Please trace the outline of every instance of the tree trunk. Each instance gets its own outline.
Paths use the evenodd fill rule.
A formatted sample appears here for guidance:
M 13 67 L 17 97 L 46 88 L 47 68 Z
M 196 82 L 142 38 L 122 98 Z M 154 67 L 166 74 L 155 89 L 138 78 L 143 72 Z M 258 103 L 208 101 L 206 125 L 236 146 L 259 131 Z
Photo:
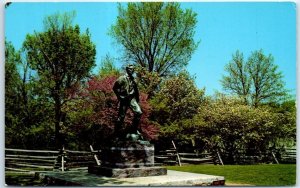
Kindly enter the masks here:
M 55 104 L 55 144 L 57 149 L 61 149 L 63 144 L 63 142 L 60 131 L 61 114 L 61 102 L 59 94 L 55 94 L 54 98 Z

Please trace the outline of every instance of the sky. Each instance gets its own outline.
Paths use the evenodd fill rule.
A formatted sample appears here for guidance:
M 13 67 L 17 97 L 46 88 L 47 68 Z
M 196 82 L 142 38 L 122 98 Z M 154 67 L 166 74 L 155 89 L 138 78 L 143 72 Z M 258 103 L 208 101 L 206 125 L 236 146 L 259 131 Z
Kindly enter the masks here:
M 275 60 L 274 62 L 283 74 L 287 89 L 291 90 L 291 94 L 296 94 L 296 5 L 291 2 L 233 2 L 181 2 L 181 8 L 186 9 L 191 9 L 197 13 L 197 24 L 195 31 L 194 40 L 201 41 L 188 64 L 187 69 L 191 74 L 196 77 L 195 81 L 198 88 L 205 88 L 208 95 L 212 95 L 216 91 L 224 92 L 221 85 L 220 81 L 225 74 L 224 67 L 232 58 L 232 54 L 238 50 L 244 54 L 244 58 L 248 58 L 253 51 L 262 49 L 265 55 L 272 54 Z M 4 29 L 6 39 L 12 43 L 16 49 L 20 49 L 27 34 L 33 34 L 34 31 L 43 32 L 43 21 L 44 17 L 59 12 L 61 13 L 75 10 L 77 14 L 74 20 L 74 24 L 78 24 L 83 32 L 88 28 L 91 34 L 92 40 L 96 45 L 97 54 L 96 59 L 97 67 L 92 71 L 95 73 L 99 70 L 99 66 L 102 59 L 107 53 L 114 57 L 120 57 L 121 52 L 119 47 L 108 33 L 109 29 L 115 22 L 118 15 L 117 6 L 117 2 L 91 2 L 87 3 L 73 2 L 62 3 L 46 2 L 13 2 L 5 11 Z M 116 62 L 116 64 L 119 68 L 123 62 Z

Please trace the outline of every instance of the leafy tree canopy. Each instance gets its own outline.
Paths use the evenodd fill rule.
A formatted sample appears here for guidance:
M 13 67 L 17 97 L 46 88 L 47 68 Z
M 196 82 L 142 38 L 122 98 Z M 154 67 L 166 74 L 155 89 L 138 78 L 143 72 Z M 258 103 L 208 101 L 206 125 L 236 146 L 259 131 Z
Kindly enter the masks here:
M 196 86 L 194 82 L 194 78 L 189 75 L 188 72 L 185 71 L 180 73 L 176 76 L 174 76 L 167 80 L 165 80 L 161 86 L 160 91 L 155 95 L 151 101 L 153 108 L 153 118 L 155 118 L 157 122 L 161 124 L 161 125 L 184 119 L 188 119 L 193 117 L 198 111 L 201 105 L 204 101 L 204 90 L 199 90 Z
M 54 103 L 56 140 L 58 141 L 60 125 L 65 120 L 61 110 L 62 106 L 69 96 L 67 90 L 77 86 L 79 82 L 83 81 L 90 73 L 91 68 L 95 66 L 95 59 L 96 51 L 95 46 L 90 39 L 91 37 L 88 30 L 84 33 L 80 33 L 80 29 L 78 25 L 73 26 L 72 22 L 75 15 L 75 12 L 68 13 L 60 14 L 59 13 L 49 16 L 44 19 L 44 25 L 45 31 L 39 33 L 35 32 L 34 34 L 28 34 L 24 43 L 23 47 L 27 55 L 27 60 L 33 70 L 36 70 L 40 80 L 40 84 L 47 88 L 49 96 L 53 99 Z
M 121 70 L 115 66 L 115 59 L 108 54 L 103 58 L 102 57 L 99 73 L 98 72 L 99 77 L 103 78 L 109 76 L 120 76 L 121 74 Z
M 244 99 L 245 104 L 249 104 L 256 107 L 261 104 L 273 102 L 278 101 L 283 97 L 287 95 L 287 91 L 284 87 L 286 86 L 284 85 L 282 72 L 278 71 L 278 66 L 274 64 L 274 58 L 271 54 L 267 56 L 264 54 L 262 50 L 254 51 L 246 61 L 244 59 L 243 54 L 238 51 L 232 56 L 232 61 L 225 66 L 225 71 L 229 74 L 225 76 L 224 75 L 221 81 L 224 89 L 229 91 L 239 96 Z
M 181 10 L 179 3 L 149 2 L 136 2 L 132 3 L 128 3 L 126 8 L 120 5 L 118 6 L 119 13 L 116 24 L 111 27 L 111 31 L 110 33 L 123 48 L 124 50 L 124 58 L 127 63 L 135 63 L 138 67 L 138 76 L 144 87 L 145 85 L 147 93 L 151 93 L 156 89 L 161 80 L 157 78 L 164 78 L 179 71 L 185 66 L 186 66 L 198 44 L 193 38 L 197 21 L 196 17 L 196 13 L 189 9 L 185 10 Z M 155 80 L 151 78 L 155 76 Z
M 20 52 L 16 51 L 11 42 L 8 42 L 6 39 L 5 41 L 5 81 L 6 85 L 5 86 L 6 94 L 12 94 L 10 95 L 17 94 L 17 88 L 20 84 L 21 82 L 21 78 L 18 71 L 18 66 L 20 66 L 21 62 Z
M 51 120 L 52 114 L 49 110 L 49 103 L 43 98 L 39 96 L 40 90 L 34 79 L 30 74 L 27 63 L 23 61 L 21 52 L 16 50 L 10 42 L 5 41 L 5 80 L 6 78 L 5 87 L 5 143 L 6 147 L 31 148 L 51 147 Z

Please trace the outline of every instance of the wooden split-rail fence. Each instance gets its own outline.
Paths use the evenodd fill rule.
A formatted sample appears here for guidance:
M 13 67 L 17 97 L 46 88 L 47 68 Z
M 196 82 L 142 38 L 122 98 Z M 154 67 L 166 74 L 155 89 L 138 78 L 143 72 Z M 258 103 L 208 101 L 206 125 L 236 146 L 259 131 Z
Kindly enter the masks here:
M 59 171 L 72 170 L 82 170 L 86 169 L 90 165 L 101 165 L 101 161 L 99 160 L 100 150 L 94 150 L 92 146 L 90 146 L 90 151 L 75 151 L 62 149 L 61 151 L 41 150 L 8 149 L 7 147 L 5 150 L 5 171 L 23 173 L 33 173 L 39 171 L 51 171 L 55 170 Z M 172 142 L 172 146 L 169 150 L 161 151 L 160 153 L 155 155 L 155 161 L 156 165 L 174 165 L 197 164 L 215 164 L 224 165 L 221 156 L 219 152 L 209 153 L 188 153 L 178 152 L 174 142 Z M 274 153 L 271 154 L 277 164 L 282 163 L 296 163 L 296 149 L 286 149 L 281 155 L 280 159 L 276 158 Z
M 208 153 L 180 153 L 176 147 L 174 142 L 172 140 L 172 145 L 169 149 L 159 152 L 155 157 L 155 161 L 157 164 L 172 165 L 180 165 L 178 166 L 189 164 L 207 164 L 224 165 L 221 155 L 219 151 Z M 255 164 L 262 163 L 265 161 L 271 162 L 277 164 L 283 163 L 287 163 L 296 164 L 296 153 L 297 153 L 295 148 L 286 148 L 281 152 L 279 156 L 275 155 L 275 151 L 269 151 L 264 154 L 249 156 L 245 154 L 241 154 L 237 159 L 236 164 Z M 229 153 L 222 153 L 224 158 L 229 155 L 232 155 Z
M 54 165 L 58 156 L 59 152 L 60 151 L 39 150 L 34 150 L 14 149 L 5 149 L 5 171 L 24 172 L 45 171 L 49 171 L 54 169 Z
M 75 170 L 86 169 L 90 165 L 97 164 L 95 160 L 93 152 L 85 151 L 81 151 L 63 150 L 59 151 L 41 150 L 35 150 L 13 149 L 5 149 L 5 169 L 6 171 L 22 173 L 33 173 L 39 171 L 50 171 L 57 170 L 61 171 L 70 170 Z
M 286 148 L 284 152 L 282 152 L 281 157 L 281 163 L 296 163 L 296 157 L 297 153 L 296 148 Z
M 99 160 L 100 150 L 94 150 L 92 146 L 90 146 L 90 151 L 77 151 L 67 150 L 63 149 L 59 151 L 47 150 L 33 150 L 17 149 L 13 149 L 5 148 L 5 172 L 31 173 L 46 171 L 55 171 L 78 170 L 85 170 L 90 165 L 101 165 L 101 161 Z M 169 165 L 176 164 L 182 165 L 187 164 L 213 164 L 217 163 L 220 164 L 220 160 L 216 159 L 209 153 L 203 154 L 182 153 L 178 153 L 177 148 L 173 142 L 174 149 L 169 150 L 162 152 L 162 155 L 155 156 L 156 165 L 167 164 Z
M 214 156 L 214 154 L 210 153 L 203 153 L 199 154 L 195 153 L 177 153 L 176 155 L 176 151 L 171 149 L 163 151 L 159 152 L 162 154 L 158 155 L 155 155 L 155 162 L 158 163 L 166 165 L 178 165 L 180 166 L 190 164 L 215 164 L 223 165 L 221 161 Z
M 188 164 L 217 164 L 224 165 L 221 157 L 219 152 L 211 153 L 188 153 L 178 152 L 178 150 L 174 142 L 173 140 L 171 148 L 163 151 L 160 151 L 159 154 L 155 155 L 155 163 L 159 164 L 168 165 L 178 165 L 180 166 Z

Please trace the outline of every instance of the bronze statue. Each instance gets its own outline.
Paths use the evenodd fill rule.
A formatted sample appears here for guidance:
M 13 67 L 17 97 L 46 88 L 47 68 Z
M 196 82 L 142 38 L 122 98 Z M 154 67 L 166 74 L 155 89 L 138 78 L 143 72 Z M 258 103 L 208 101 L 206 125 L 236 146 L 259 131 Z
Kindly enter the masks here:
M 133 65 L 130 65 L 126 66 L 126 74 L 119 77 L 115 83 L 113 87 L 113 90 L 117 97 L 119 101 L 119 109 L 117 122 L 116 127 L 116 132 L 120 131 L 123 125 L 125 117 L 128 107 L 132 110 L 134 114 L 134 118 L 132 124 L 132 125 L 129 131 L 129 134 L 133 134 L 139 137 L 141 137 L 139 124 L 142 114 L 142 112 L 141 108 L 138 103 L 139 101 L 139 92 L 137 86 L 137 84 L 133 76 L 134 71 L 134 67 Z

